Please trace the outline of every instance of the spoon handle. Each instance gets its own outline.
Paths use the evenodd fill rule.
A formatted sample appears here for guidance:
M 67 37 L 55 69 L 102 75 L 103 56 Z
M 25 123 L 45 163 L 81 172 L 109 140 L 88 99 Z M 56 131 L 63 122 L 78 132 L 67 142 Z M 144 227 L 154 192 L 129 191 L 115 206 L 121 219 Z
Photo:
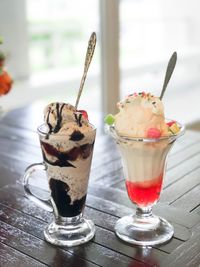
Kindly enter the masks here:
M 168 84 L 170 80 L 176 64 L 177 58 L 177 54 L 178 53 L 174 52 L 171 57 L 168 63 L 167 69 L 165 75 L 165 77 L 161 93 L 160 98 L 161 101 L 163 97 Z
M 96 44 L 96 34 L 97 33 L 93 32 L 90 37 L 88 44 L 86 55 L 84 67 L 84 70 L 81 81 L 78 94 L 76 101 L 75 108 L 77 109 L 80 98 L 84 85 L 88 70 L 93 57 L 94 52 Z

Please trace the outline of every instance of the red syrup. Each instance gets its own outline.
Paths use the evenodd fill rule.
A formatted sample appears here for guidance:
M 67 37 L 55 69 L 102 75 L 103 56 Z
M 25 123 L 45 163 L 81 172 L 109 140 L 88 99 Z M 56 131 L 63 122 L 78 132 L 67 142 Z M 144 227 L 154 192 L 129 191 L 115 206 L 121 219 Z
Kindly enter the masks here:
M 130 198 L 132 202 L 136 203 L 137 205 L 141 207 L 145 207 L 151 205 L 159 199 L 160 194 L 162 185 L 163 175 L 161 175 L 157 178 L 146 182 L 133 182 L 126 180 L 126 186 L 129 197 Z

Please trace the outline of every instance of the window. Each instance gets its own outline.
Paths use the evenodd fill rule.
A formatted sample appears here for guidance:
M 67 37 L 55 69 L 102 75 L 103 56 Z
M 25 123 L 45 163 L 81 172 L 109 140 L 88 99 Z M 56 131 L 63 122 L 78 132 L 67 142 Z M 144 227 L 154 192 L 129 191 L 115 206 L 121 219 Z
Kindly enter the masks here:
M 199 2 L 195 0 L 188 1 L 186 0 L 167 1 L 163 0 L 121 0 L 120 5 L 120 49 L 121 55 L 120 59 L 121 75 L 121 95 L 123 96 L 133 91 L 151 91 L 158 95 L 160 93 L 168 60 L 174 51 L 178 51 L 178 60 L 176 68 L 165 95 L 164 100 L 166 108 L 166 114 L 172 117 L 177 116 L 178 119 L 184 122 L 188 122 L 192 119 L 198 119 L 198 115 L 197 111 L 198 105 L 197 100 L 199 97 L 199 90 L 198 85 L 200 81 L 199 71 L 200 57 L 200 44 L 199 15 L 197 11 L 199 8 Z M 190 112 L 185 113 L 185 107 L 190 103 Z
M 175 49 L 178 53 L 178 60 L 176 68 L 165 95 L 164 99 L 167 116 L 186 122 L 198 119 L 199 109 L 199 90 L 198 86 L 200 81 L 199 71 L 200 57 L 200 19 L 198 12 L 200 5 L 198 0 L 167 0 L 87 0 L 83 1 L 77 0 L 8 0 L 0 2 L 0 34 L 4 36 L 8 57 L 8 66 L 16 82 L 11 98 L 23 105 L 39 99 L 43 101 L 42 105 L 51 101 L 65 101 L 74 103 L 82 74 L 88 38 L 93 30 L 98 32 L 98 43 L 80 103 L 80 107 L 98 114 L 102 111 L 101 98 L 104 103 L 104 113 L 115 112 L 116 101 L 130 92 L 144 90 L 159 95 L 161 89 L 168 60 Z M 26 78 L 26 84 L 17 92 L 18 80 Z M 189 105 L 190 112 L 186 112 L 185 107 Z M 119 91 L 119 76 L 121 81 Z M 12 107 L 9 102 L 8 107 Z
M 17 0 L 13 2 L 12 0 L 0 1 L 0 33 L 4 38 L 4 48 L 8 55 L 7 66 L 15 81 L 14 89 L 9 96 L 4 98 L 1 102 L 5 109 L 9 108 L 13 108 L 31 103 L 39 100 L 43 106 L 51 101 L 61 101 L 75 103 L 78 90 L 83 70 L 88 39 L 93 31 L 99 32 L 99 0 L 87 0 L 83 1 L 75 0 Z M 79 105 L 81 109 L 86 109 L 98 114 L 101 105 L 100 96 L 100 47 L 98 42 L 93 60 L 91 64 L 82 97 Z
M 33 82 L 38 83 L 45 83 L 54 84 L 54 92 L 51 91 L 51 96 L 46 100 L 49 101 L 55 99 L 62 101 L 75 102 L 75 100 L 83 70 L 84 63 L 87 45 L 88 40 L 92 31 L 98 31 L 99 25 L 99 19 L 98 0 L 75 1 L 57 0 L 27 0 L 27 14 L 29 38 L 29 50 L 30 68 Z M 94 111 L 99 111 L 100 107 L 99 86 L 100 67 L 99 48 L 97 45 L 94 57 L 88 76 L 81 100 L 80 107 L 82 103 L 84 108 Z M 87 98 L 94 99 L 94 101 L 86 101 Z

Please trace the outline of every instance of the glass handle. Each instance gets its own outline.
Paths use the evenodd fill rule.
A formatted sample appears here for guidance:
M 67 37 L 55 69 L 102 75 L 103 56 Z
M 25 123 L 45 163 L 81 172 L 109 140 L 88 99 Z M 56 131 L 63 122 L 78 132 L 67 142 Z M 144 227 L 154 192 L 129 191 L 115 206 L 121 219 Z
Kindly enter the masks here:
M 32 193 L 29 188 L 29 179 L 33 173 L 37 171 L 38 170 L 46 170 L 46 167 L 44 163 L 36 163 L 31 165 L 27 168 L 23 177 L 23 182 L 24 192 L 26 196 L 27 197 L 32 201 L 38 206 L 42 208 L 47 211 L 52 212 L 53 212 L 53 208 L 51 204 L 47 201 L 43 200 L 36 196 L 32 194 Z

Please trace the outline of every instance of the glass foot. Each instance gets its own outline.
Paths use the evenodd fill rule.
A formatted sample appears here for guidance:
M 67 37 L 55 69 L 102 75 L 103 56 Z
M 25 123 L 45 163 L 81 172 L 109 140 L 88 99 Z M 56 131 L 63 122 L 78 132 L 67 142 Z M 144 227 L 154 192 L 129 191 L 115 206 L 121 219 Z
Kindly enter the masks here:
M 147 218 L 141 218 L 136 215 L 131 215 L 129 216 L 125 216 L 118 220 L 115 226 L 115 231 L 117 236 L 121 239 L 129 243 L 137 245 L 147 246 L 151 246 L 161 244 L 171 239 L 173 235 L 174 231 L 173 226 L 168 222 L 164 219 L 153 215 L 151 217 Z
M 81 217 L 81 219 L 79 216 L 72 218 L 66 218 L 62 217 L 62 219 L 60 218 L 46 227 L 44 231 L 44 234 L 46 241 L 54 245 L 61 246 L 65 246 L 70 247 L 82 244 L 87 242 L 94 237 L 95 231 L 95 227 L 94 223 L 90 220 L 87 220 Z

